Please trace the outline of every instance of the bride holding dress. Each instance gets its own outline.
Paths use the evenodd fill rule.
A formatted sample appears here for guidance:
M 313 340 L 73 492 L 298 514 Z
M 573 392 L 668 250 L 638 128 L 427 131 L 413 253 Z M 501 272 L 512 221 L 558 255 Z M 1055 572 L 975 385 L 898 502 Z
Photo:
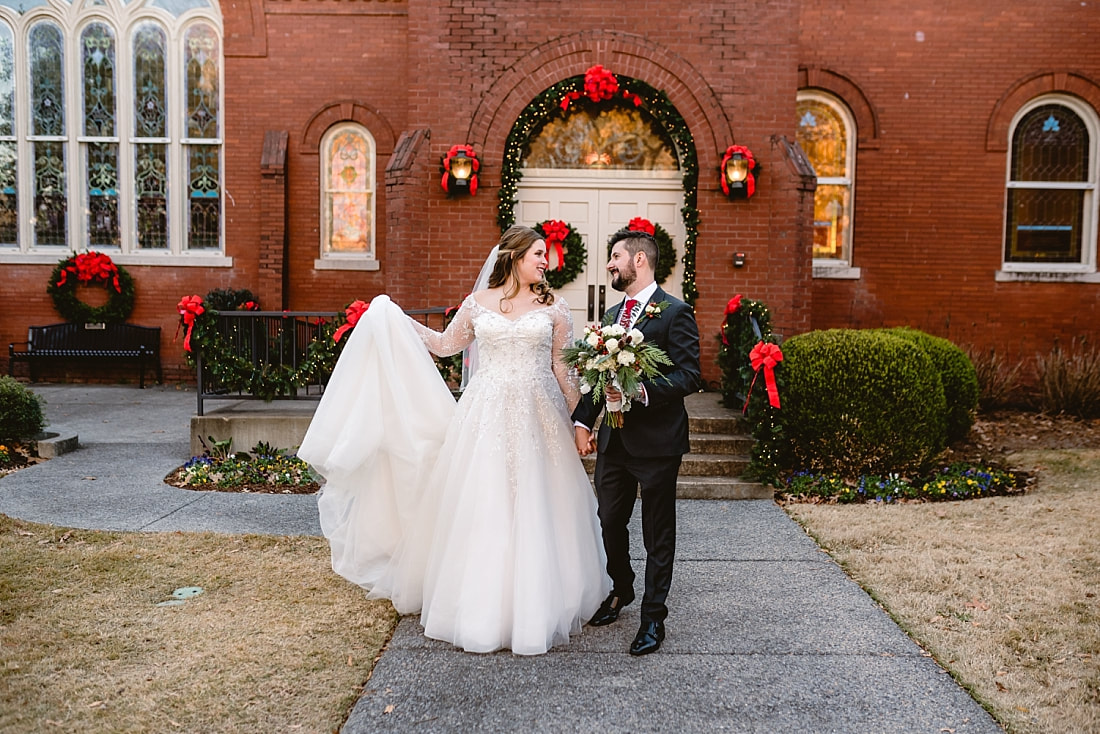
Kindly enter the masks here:
M 439 333 L 409 318 L 384 295 L 374 299 L 349 338 L 298 454 L 326 478 L 319 502 L 321 526 L 331 545 L 333 570 L 367 589 L 372 598 L 390 598 L 401 614 L 418 612 L 426 635 L 478 653 L 507 648 L 518 654 L 540 654 L 578 632 L 610 590 L 592 487 L 576 450 L 570 414 L 580 395 L 560 352 L 574 337 L 568 304 L 553 295 L 543 276 L 547 266 L 547 248 L 541 234 L 518 225 L 505 232 L 478 279 L 489 286 L 467 295 L 446 331 Z M 424 347 L 443 357 L 472 347 L 476 369 L 456 405 Z

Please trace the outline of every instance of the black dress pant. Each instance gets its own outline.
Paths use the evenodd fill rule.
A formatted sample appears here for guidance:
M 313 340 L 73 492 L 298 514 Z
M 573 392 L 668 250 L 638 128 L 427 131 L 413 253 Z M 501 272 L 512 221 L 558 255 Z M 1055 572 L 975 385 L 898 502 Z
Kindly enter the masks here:
M 671 586 L 675 548 L 676 524 L 676 482 L 683 456 L 638 457 L 628 454 L 620 441 L 618 431 L 612 430 L 607 447 L 598 455 L 595 476 L 599 515 L 607 558 L 607 571 L 617 592 L 633 589 L 635 575 L 630 565 L 628 525 L 640 487 L 641 492 L 643 541 L 646 551 L 645 588 L 641 606 L 642 621 L 663 621 L 667 616 L 666 599 Z

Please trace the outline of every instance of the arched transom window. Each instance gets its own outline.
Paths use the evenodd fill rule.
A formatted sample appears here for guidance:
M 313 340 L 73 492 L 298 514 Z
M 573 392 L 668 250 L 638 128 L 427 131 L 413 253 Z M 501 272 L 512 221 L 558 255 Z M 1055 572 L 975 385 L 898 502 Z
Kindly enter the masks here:
M 222 61 L 220 15 L 213 0 L 94 0 L 74 9 L 64 0 L 0 0 L 0 259 L 10 262 L 53 262 L 66 252 L 93 249 L 109 252 L 125 263 L 191 262 L 205 265 L 224 262 L 221 91 Z
M 1097 115 L 1088 106 L 1073 98 L 1051 96 L 1034 100 L 1019 113 L 1011 129 L 1006 200 L 1004 267 L 1006 271 L 1040 270 L 1077 272 L 1094 270 L 1096 261 L 1097 181 Z
M 825 268 L 845 268 L 851 266 L 852 252 L 852 226 L 854 203 L 854 180 L 856 131 L 853 118 L 847 107 L 834 97 L 818 91 L 799 92 L 797 104 L 797 141 L 813 166 L 817 175 L 813 228 L 813 255 L 816 275 L 829 272 Z
M 628 103 L 617 102 L 592 108 L 577 104 L 568 115 L 550 120 L 535 135 L 528 147 L 523 166 L 535 169 L 610 169 L 664 171 L 676 171 L 680 167 L 675 155 L 675 147 L 659 123 L 647 113 Z

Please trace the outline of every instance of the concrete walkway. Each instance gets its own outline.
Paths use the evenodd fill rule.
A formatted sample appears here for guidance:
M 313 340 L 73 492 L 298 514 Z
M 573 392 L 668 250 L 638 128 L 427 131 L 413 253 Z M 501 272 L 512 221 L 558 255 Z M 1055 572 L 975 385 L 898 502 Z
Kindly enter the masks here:
M 614 626 L 587 629 L 567 645 L 537 657 L 468 654 L 422 637 L 415 617 L 404 617 L 343 729 L 344 734 L 421 731 L 644 732 L 916 732 L 994 733 L 1003 730 L 771 501 L 679 501 L 678 546 L 667 638 L 659 653 L 635 659 L 625 652 L 638 626 L 638 604 L 631 605 Z M 230 533 L 319 534 L 315 497 L 192 492 L 163 485 L 162 478 L 189 458 L 189 419 L 195 410 L 194 393 L 159 387 L 34 386 L 46 399 L 50 430 L 77 432 L 82 449 L 0 479 L 0 513 L 28 520 L 74 527 L 140 531 L 203 530 Z M 640 583 L 643 559 L 636 511 L 631 541 Z

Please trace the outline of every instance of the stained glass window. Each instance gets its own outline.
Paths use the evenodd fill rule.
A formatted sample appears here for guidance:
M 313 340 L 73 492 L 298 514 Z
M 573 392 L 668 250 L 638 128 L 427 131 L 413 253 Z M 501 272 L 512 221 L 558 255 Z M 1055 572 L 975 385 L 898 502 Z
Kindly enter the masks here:
M 539 130 L 529 145 L 523 166 L 531 168 L 570 169 L 678 170 L 678 164 L 674 146 L 660 124 L 644 111 L 629 104 L 615 103 L 590 108 L 582 104 L 574 105 L 566 116 L 552 119 Z
M 813 258 L 827 265 L 849 265 L 851 260 L 850 254 L 854 157 L 854 124 L 845 106 L 832 97 L 816 92 L 799 93 L 797 104 L 797 141 L 814 168 L 817 178 L 815 197 L 813 229 Z
M 14 90 L 15 86 L 14 65 L 14 46 L 12 28 L 0 20 L 0 246 L 15 246 L 18 241 L 17 225 L 18 221 L 17 186 L 17 172 L 18 166 L 14 122 Z
M 369 254 L 373 252 L 374 232 L 374 142 L 367 131 L 356 125 L 344 125 L 328 132 L 322 143 L 323 158 L 323 216 L 322 254 Z
M 1087 201 L 1090 195 L 1090 135 L 1085 121 L 1073 110 L 1063 104 L 1042 104 L 1026 113 L 1015 126 L 1012 136 L 1007 212 L 1005 259 L 1009 262 L 1054 263 L 1076 263 L 1082 260 L 1082 243 L 1086 221 Z
M 135 196 L 136 246 L 143 249 L 163 249 L 168 247 L 168 177 L 166 123 L 167 118 L 166 33 L 157 23 L 146 22 L 136 28 L 133 39 L 134 75 Z
M 199 250 L 212 265 L 223 255 L 221 100 L 220 78 L 222 45 L 218 4 L 209 0 L 0 0 L 0 5 L 15 12 L 0 14 L 0 257 L 52 247 L 115 250 L 121 254 L 150 253 L 180 254 L 189 249 Z
M 115 138 L 115 38 L 110 28 L 101 23 L 92 23 L 85 28 L 81 35 L 84 105 L 84 154 L 88 245 L 93 248 L 116 247 L 120 245 L 118 186 L 118 145 Z
M 34 195 L 34 243 L 41 246 L 66 246 L 67 205 L 66 185 L 64 86 L 64 47 L 60 27 L 49 21 L 41 21 L 32 26 L 29 36 L 32 150 Z

